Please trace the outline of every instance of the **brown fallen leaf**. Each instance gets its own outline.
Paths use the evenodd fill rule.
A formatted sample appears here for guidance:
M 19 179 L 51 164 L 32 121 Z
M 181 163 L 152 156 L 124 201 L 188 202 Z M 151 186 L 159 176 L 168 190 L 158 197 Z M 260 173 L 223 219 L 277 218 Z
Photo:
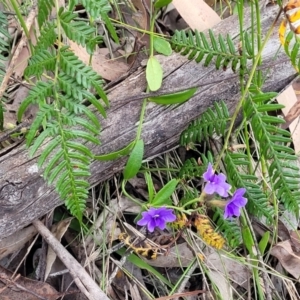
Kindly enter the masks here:
M 193 30 L 197 29 L 199 31 L 203 31 L 212 27 L 220 22 L 221 20 L 217 13 L 202 0 L 184 0 L 186 1 L 178 0 L 173 0 L 172 3 L 182 17 L 190 27 Z
M 3 300 L 55 300 L 62 296 L 61 293 L 59 293 L 51 286 L 47 283 L 29 279 L 20 275 L 14 278 L 12 278 L 13 273 L 0 266 L 0 299 Z
M 271 254 L 277 258 L 278 259 L 285 270 L 297 279 L 299 279 L 300 275 L 300 256 L 295 253 L 292 248 L 292 245 L 290 240 L 286 240 L 286 241 L 278 243 L 278 244 L 274 246 L 271 250 Z
M 287 126 L 289 127 L 294 145 L 295 151 L 297 154 L 300 150 L 300 127 L 299 123 L 300 107 L 300 102 L 297 96 L 296 95 L 294 88 L 294 83 L 293 86 L 291 85 L 281 93 L 277 97 L 278 104 L 279 103 L 285 105 L 285 108 L 281 109 L 284 115 L 287 122 Z
M 51 230 L 51 231 L 58 241 L 61 241 L 61 239 L 65 233 L 69 226 L 73 218 L 67 218 L 54 225 L 53 226 Z M 56 254 L 51 247 L 48 247 L 48 249 L 46 263 L 45 280 L 47 279 L 50 273 L 52 267 L 55 261 L 57 256 Z
M 0 259 L 1 259 L 12 253 L 13 253 L 19 250 L 31 239 L 37 234 L 37 230 L 36 230 L 33 225 L 18 231 L 12 235 L 9 236 L 0 240 Z
M 99 74 L 103 78 L 107 80 L 112 81 L 117 79 L 127 71 L 129 67 L 125 62 L 125 58 L 109 59 L 106 57 L 109 52 L 107 48 L 100 48 L 94 52 L 92 62 L 92 66 L 93 70 Z M 86 64 L 89 64 L 90 55 L 87 52 L 85 48 L 71 41 L 69 41 L 70 48 L 78 58 Z

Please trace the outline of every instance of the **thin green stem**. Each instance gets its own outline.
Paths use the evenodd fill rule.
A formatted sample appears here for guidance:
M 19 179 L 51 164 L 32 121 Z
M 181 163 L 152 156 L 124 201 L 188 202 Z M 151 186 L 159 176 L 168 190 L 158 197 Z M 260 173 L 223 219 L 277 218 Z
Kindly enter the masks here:
M 130 196 L 127 192 L 125 188 L 125 185 L 127 181 L 125 180 L 123 180 L 122 183 L 121 188 L 122 186 L 122 191 L 126 197 L 127 197 L 131 200 L 138 205 L 142 207 L 145 205 L 136 199 Z
M 25 34 L 29 42 L 29 45 L 31 53 L 33 53 L 33 47 L 31 42 L 30 41 L 30 34 L 27 27 L 26 23 L 19 8 L 19 3 L 15 0 L 10 0 L 10 2 L 13 7 L 15 13 L 18 19 Z
M 255 60 L 252 67 L 247 83 L 241 97 L 241 99 L 237 105 L 237 106 L 233 114 L 230 125 L 229 124 L 229 129 L 224 142 L 224 145 L 218 158 L 215 165 L 215 169 L 217 168 L 225 152 L 228 147 L 229 141 L 236 119 L 243 104 L 246 99 L 250 87 L 259 62 L 261 58 L 262 52 L 268 41 L 274 29 L 275 24 L 278 18 L 279 14 L 278 14 L 268 32 L 263 43 L 262 43 L 261 47 L 258 52 Z

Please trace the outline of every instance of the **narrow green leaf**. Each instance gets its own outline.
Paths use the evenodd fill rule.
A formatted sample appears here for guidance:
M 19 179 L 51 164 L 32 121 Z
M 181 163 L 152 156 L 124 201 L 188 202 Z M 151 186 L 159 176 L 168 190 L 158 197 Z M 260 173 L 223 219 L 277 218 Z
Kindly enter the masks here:
M 161 206 L 165 204 L 166 206 L 168 200 L 175 190 L 179 180 L 173 179 L 167 183 L 156 195 L 153 200 L 153 201 L 149 203 L 154 206 Z
M 246 31 L 245 34 L 245 47 L 248 54 L 248 55 L 252 57 L 254 54 L 254 52 L 251 41 L 250 40 L 249 34 Z
M 30 154 L 29 152 L 30 157 L 33 157 L 35 153 L 40 147 L 42 143 L 43 143 L 46 138 L 50 136 L 50 131 L 52 131 L 48 128 L 47 128 L 36 138 L 30 150 Z M 45 156 L 44 155 L 48 155 L 50 152 L 47 154 L 47 149 L 45 149 L 41 157 Z M 53 142 L 57 141 L 57 145 L 59 142 L 59 137 L 56 137 L 54 141 Z M 54 148 L 50 150 L 51 152 Z M 49 147 L 48 145 L 47 148 Z
M 297 64 L 296 59 L 297 61 L 299 49 L 300 45 L 299 42 L 297 43 L 295 43 L 291 52 L 291 57 L 290 55 L 291 61 L 293 66 L 296 66 Z
M 206 58 L 204 64 L 204 66 L 208 66 L 212 59 L 213 59 L 214 55 L 214 53 L 209 53 Z
M 166 6 L 172 2 L 172 0 L 157 0 L 154 5 L 155 8 L 158 9 L 162 8 L 162 7 Z
M 279 110 L 285 107 L 286 106 L 281 104 L 277 104 L 273 103 L 275 104 L 266 104 L 260 105 L 257 107 L 257 111 L 259 112 L 263 112 L 274 111 Z
M 144 153 L 144 144 L 143 140 L 138 140 L 135 145 L 131 153 L 123 172 L 124 179 L 128 180 L 129 179 L 134 177 L 138 172 L 139 171 L 142 164 L 142 160 Z
M 221 37 L 220 33 L 218 37 L 219 43 L 221 50 L 224 54 L 227 53 L 227 48 L 224 40 L 222 36 Z
M 261 255 L 264 255 L 266 247 L 267 247 L 269 240 L 270 236 L 270 232 L 268 231 L 266 231 L 262 237 L 258 245 L 259 250 L 260 250 Z
M 77 137 L 82 138 L 93 143 L 97 145 L 101 144 L 100 143 L 99 139 L 93 136 L 87 132 L 80 130 L 78 130 L 74 129 L 73 131 L 72 129 L 72 134 L 73 134 Z
M 172 54 L 172 49 L 170 43 L 164 39 L 156 36 L 154 36 L 153 44 L 154 48 L 157 52 L 162 54 L 166 56 L 168 56 Z
M 54 180 L 58 177 L 59 173 L 61 172 L 63 168 L 65 168 L 67 163 L 65 162 L 67 161 L 61 161 L 55 168 L 51 170 L 51 174 L 48 179 L 48 183 L 51 184 L 52 184 Z M 48 174 L 44 176 L 47 178 L 48 176 Z
M 101 16 L 104 23 L 109 32 L 111 37 L 114 39 L 115 43 L 120 44 L 120 42 L 118 36 L 114 27 L 109 18 L 107 14 L 102 13 Z
M 268 92 L 266 93 L 265 93 L 258 95 L 253 96 L 252 99 L 255 103 L 259 102 L 263 102 L 271 99 L 276 97 L 279 94 L 275 92 Z
M 44 172 L 44 177 L 47 178 L 48 178 L 48 177 L 51 173 L 53 169 L 56 164 L 59 164 L 60 159 L 62 158 L 64 153 L 62 149 L 60 150 L 56 153 L 54 155 L 51 159 L 47 165 L 47 166 Z
M 176 93 L 172 94 L 165 95 L 161 96 L 153 97 L 149 98 L 149 101 L 165 105 L 182 103 L 188 100 L 193 96 L 197 89 L 198 88 L 191 88 L 191 89 Z
M 148 199 L 149 203 L 151 203 L 153 199 L 155 191 L 154 186 L 151 175 L 151 174 L 147 172 L 144 174 L 146 183 L 148 188 Z
M 154 275 L 160 280 L 165 283 L 165 284 L 171 288 L 173 288 L 173 285 L 159 272 L 151 266 L 146 262 L 140 258 L 136 255 L 134 254 L 130 254 L 127 259 L 132 263 L 141 269 L 144 269 L 150 272 Z M 123 248 L 119 250 L 118 249 L 117 253 L 122 256 L 125 252 L 126 250 Z
M 209 34 L 211 41 L 212 46 L 215 51 L 219 52 L 219 49 L 217 41 L 212 30 L 209 29 Z
M 233 42 L 231 39 L 232 38 L 228 35 L 230 34 L 227 34 L 227 43 L 231 54 L 234 55 L 235 55 L 235 51 L 236 53 L 235 48 Z
M 244 244 L 249 252 L 251 254 L 249 255 L 254 255 L 253 251 L 254 243 L 251 233 L 251 232 L 248 226 L 242 229 L 242 235 L 244 243 Z
M 125 147 L 117 151 L 102 155 L 95 155 L 94 158 L 95 159 L 102 161 L 108 161 L 117 159 L 121 157 L 129 154 L 132 149 L 134 145 L 135 141 L 134 141 L 130 143 Z
M 289 47 L 290 43 L 294 36 L 294 32 L 292 31 L 290 31 L 286 37 L 285 40 L 284 45 L 284 49 L 287 55 L 290 56 L 289 49 Z
M 80 143 L 68 140 L 69 141 L 65 141 L 67 142 L 65 143 L 67 147 L 71 148 L 80 152 L 89 157 L 93 157 L 92 156 L 90 149 L 84 145 L 80 144 Z
M 223 57 L 220 55 L 218 55 L 216 59 L 216 63 L 215 63 L 217 71 L 218 69 L 219 71 L 219 69 L 221 65 L 221 61 L 222 63 Z
M 39 166 L 42 166 L 47 157 L 51 154 L 49 153 L 53 154 L 53 150 L 54 152 L 57 147 L 58 149 L 60 142 L 61 144 L 61 139 L 59 135 L 58 137 L 57 137 L 48 143 L 46 147 L 41 155 L 39 159 Z M 36 147 L 35 142 L 33 146 L 34 147 Z M 40 145 L 40 144 L 38 143 L 39 144 L 38 149 Z M 37 138 L 36 141 L 38 140 Z M 35 149 L 34 152 L 36 151 Z M 56 153 L 55 156 L 57 155 Z
M 148 61 L 147 63 L 146 72 L 146 76 L 147 82 L 151 91 L 156 91 L 161 87 L 163 76 L 163 71 L 161 66 L 158 60 L 153 56 L 151 56 Z

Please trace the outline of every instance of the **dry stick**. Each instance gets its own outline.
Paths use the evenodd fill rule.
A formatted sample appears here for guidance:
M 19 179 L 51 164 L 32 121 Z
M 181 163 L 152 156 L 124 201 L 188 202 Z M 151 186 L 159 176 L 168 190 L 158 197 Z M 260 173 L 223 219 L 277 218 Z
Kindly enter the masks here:
M 13 73 L 15 67 L 16 61 L 18 58 L 23 48 L 26 44 L 27 40 L 26 35 L 23 30 L 22 35 L 22 36 L 19 42 L 15 51 L 8 67 L 6 71 L 6 73 L 2 81 L 0 88 L 0 99 L 2 98 L 4 93 L 6 89 L 10 78 Z M 29 30 L 30 29 L 35 19 L 37 12 L 37 7 L 38 6 L 34 5 L 28 16 L 27 20 L 26 21 L 26 26 Z
M 46 227 L 43 223 L 38 220 L 34 220 L 33 223 L 37 230 L 42 236 L 60 259 L 65 265 L 68 269 L 70 273 L 78 287 L 85 296 L 90 300 L 110 300 L 107 296 L 100 288 L 80 264 L 61 244 Z

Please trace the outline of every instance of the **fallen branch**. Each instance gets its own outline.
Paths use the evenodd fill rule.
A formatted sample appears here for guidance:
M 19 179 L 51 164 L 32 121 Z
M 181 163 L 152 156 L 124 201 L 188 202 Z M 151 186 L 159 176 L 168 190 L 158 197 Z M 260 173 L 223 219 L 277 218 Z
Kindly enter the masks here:
M 148 102 L 142 136 L 145 143 L 145 158 L 156 156 L 177 145 L 180 133 L 191 121 L 199 116 L 216 101 L 224 100 L 232 112 L 240 98 L 240 86 L 238 76 L 230 70 L 216 70 L 214 65 L 207 67 L 191 62 L 177 54 L 167 57 L 159 57 L 163 67 L 164 75 L 163 90 L 171 91 L 189 86 L 200 86 L 193 98 L 179 106 L 160 106 Z M 0 157 L 0 219 L 0 234 L 2 238 L 11 234 L 35 220 L 62 203 L 53 187 L 46 184 L 37 165 L 37 160 L 43 149 L 31 160 L 28 156 L 28 151 L 22 146 Z M 123 148 L 135 139 L 142 102 L 139 98 L 146 88 L 145 71 L 139 70 L 133 74 L 110 91 L 108 95 L 111 105 L 107 112 L 107 119 L 103 119 L 99 116 L 102 126 L 102 131 L 99 138 L 101 142 L 101 146 L 95 146 L 91 149 L 96 155 L 108 153 Z M 282 49 L 277 54 L 280 43 L 277 34 L 273 34 L 262 55 L 263 64 L 262 69 L 266 80 L 264 86 L 264 91 L 279 91 L 286 87 L 296 75 L 295 71 L 287 59 Z M 122 169 L 127 158 L 125 157 L 114 161 L 102 162 L 95 160 L 91 166 L 91 174 L 89 181 L 92 186 L 111 177 Z M 236 37 L 236 48 L 238 44 L 239 29 L 237 17 L 233 16 L 223 21 L 214 28 L 215 35 L 221 34 Z M 276 6 L 265 9 L 261 18 L 261 26 L 264 33 L 269 29 L 277 13 Z M 251 18 L 245 13 L 244 20 L 249 23 Z M 251 23 L 245 24 L 245 28 L 250 27 Z M 203 81 L 207 84 L 201 86 Z

